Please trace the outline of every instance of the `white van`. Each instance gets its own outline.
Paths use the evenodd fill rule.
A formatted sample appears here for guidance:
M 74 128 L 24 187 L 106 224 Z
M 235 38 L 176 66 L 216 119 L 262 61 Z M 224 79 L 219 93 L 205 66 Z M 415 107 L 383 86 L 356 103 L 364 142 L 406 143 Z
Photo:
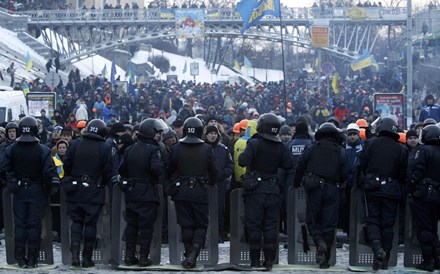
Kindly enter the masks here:
M 22 91 L 18 90 L 18 91 L 14 90 L 10 87 L 0 86 L 0 123 L 14 121 L 18 121 L 20 114 L 28 115 L 28 109 L 25 97 Z

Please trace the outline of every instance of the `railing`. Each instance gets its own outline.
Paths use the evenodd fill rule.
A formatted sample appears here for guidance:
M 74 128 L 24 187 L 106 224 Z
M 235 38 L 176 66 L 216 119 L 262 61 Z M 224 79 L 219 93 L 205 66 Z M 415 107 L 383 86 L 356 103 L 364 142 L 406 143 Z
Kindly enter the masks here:
M 176 9 L 126 9 L 118 10 L 112 9 L 92 10 L 48 10 L 28 11 L 20 12 L 19 14 L 28 16 L 31 22 L 64 21 L 74 20 L 101 21 L 107 20 L 124 22 L 131 21 L 157 21 L 170 22 L 174 21 Z M 311 19 L 315 18 L 330 19 L 370 20 L 384 20 L 399 21 L 406 20 L 406 8 L 390 8 L 370 7 L 366 8 L 360 7 L 336 7 L 332 8 L 282 8 L 282 17 L 284 20 L 295 19 Z M 205 14 L 205 21 L 232 21 L 241 20 L 239 13 L 234 9 L 203 9 Z M 274 17 L 268 16 L 262 20 L 273 20 Z M 181 11 L 190 11 L 193 9 L 178 9 Z

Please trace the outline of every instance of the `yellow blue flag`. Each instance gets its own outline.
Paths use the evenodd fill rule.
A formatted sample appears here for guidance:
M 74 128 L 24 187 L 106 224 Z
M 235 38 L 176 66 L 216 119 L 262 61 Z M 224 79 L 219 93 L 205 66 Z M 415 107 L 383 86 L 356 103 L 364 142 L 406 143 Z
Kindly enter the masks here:
M 241 0 L 237 6 L 237 10 L 240 14 L 244 23 L 243 27 L 241 30 L 241 35 L 250 27 L 255 25 L 266 15 L 271 15 L 276 17 L 280 17 L 280 0 Z
M 235 57 L 234 55 L 234 67 L 236 71 L 241 72 L 241 68 L 236 55 Z
M 379 70 L 379 66 L 373 55 L 368 51 L 366 50 L 364 50 L 362 55 L 351 63 L 350 65 L 353 71 L 361 70 L 362 69 L 371 66 L 377 71 Z
M 106 78 L 108 73 L 107 69 L 106 64 L 105 64 L 101 72 L 101 75 L 105 78 Z
M 110 76 L 111 80 L 111 84 L 114 85 L 116 84 L 116 72 L 117 74 L 116 66 L 114 58 L 113 57 L 111 68 L 111 74 Z
M 30 57 L 29 52 L 27 52 L 25 59 L 25 64 L 26 62 L 25 69 L 28 73 L 29 72 L 33 66 L 33 63 Z
M 249 59 L 245 56 L 244 57 L 244 66 L 248 68 L 252 68 L 253 66 Z

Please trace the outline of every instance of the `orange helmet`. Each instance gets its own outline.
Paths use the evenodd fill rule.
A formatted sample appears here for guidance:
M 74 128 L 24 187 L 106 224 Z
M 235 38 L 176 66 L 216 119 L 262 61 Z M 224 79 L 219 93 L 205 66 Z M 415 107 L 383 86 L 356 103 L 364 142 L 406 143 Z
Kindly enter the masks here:
M 233 133 L 237 133 L 236 134 L 240 133 L 240 123 L 235 123 L 233 129 Z
M 360 128 L 359 136 L 364 140 L 368 139 L 366 137 L 366 129 L 364 128 Z
M 79 121 L 77 123 L 77 128 L 80 129 L 85 128 L 87 126 L 87 122 L 83 120 Z
M 366 120 L 364 119 L 358 119 L 356 122 L 357 125 L 361 128 L 368 128 L 368 124 Z
M 403 143 L 401 144 L 406 144 L 406 134 L 403 132 L 398 132 L 399 136 L 399 142 Z
M 246 119 L 244 119 L 240 121 L 240 129 L 246 130 L 248 124 L 248 120 Z
M 95 109 L 94 107 L 92 110 L 93 113 L 96 113 L 97 111 L 96 107 Z

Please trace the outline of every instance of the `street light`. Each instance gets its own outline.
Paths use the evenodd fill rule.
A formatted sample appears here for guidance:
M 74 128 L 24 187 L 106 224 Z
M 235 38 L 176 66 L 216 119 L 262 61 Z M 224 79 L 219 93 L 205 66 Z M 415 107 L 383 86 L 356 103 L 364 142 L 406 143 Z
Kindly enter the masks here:
M 270 58 L 268 57 L 263 58 L 266 60 L 266 81 L 265 81 L 267 84 L 268 80 L 268 66 Z

